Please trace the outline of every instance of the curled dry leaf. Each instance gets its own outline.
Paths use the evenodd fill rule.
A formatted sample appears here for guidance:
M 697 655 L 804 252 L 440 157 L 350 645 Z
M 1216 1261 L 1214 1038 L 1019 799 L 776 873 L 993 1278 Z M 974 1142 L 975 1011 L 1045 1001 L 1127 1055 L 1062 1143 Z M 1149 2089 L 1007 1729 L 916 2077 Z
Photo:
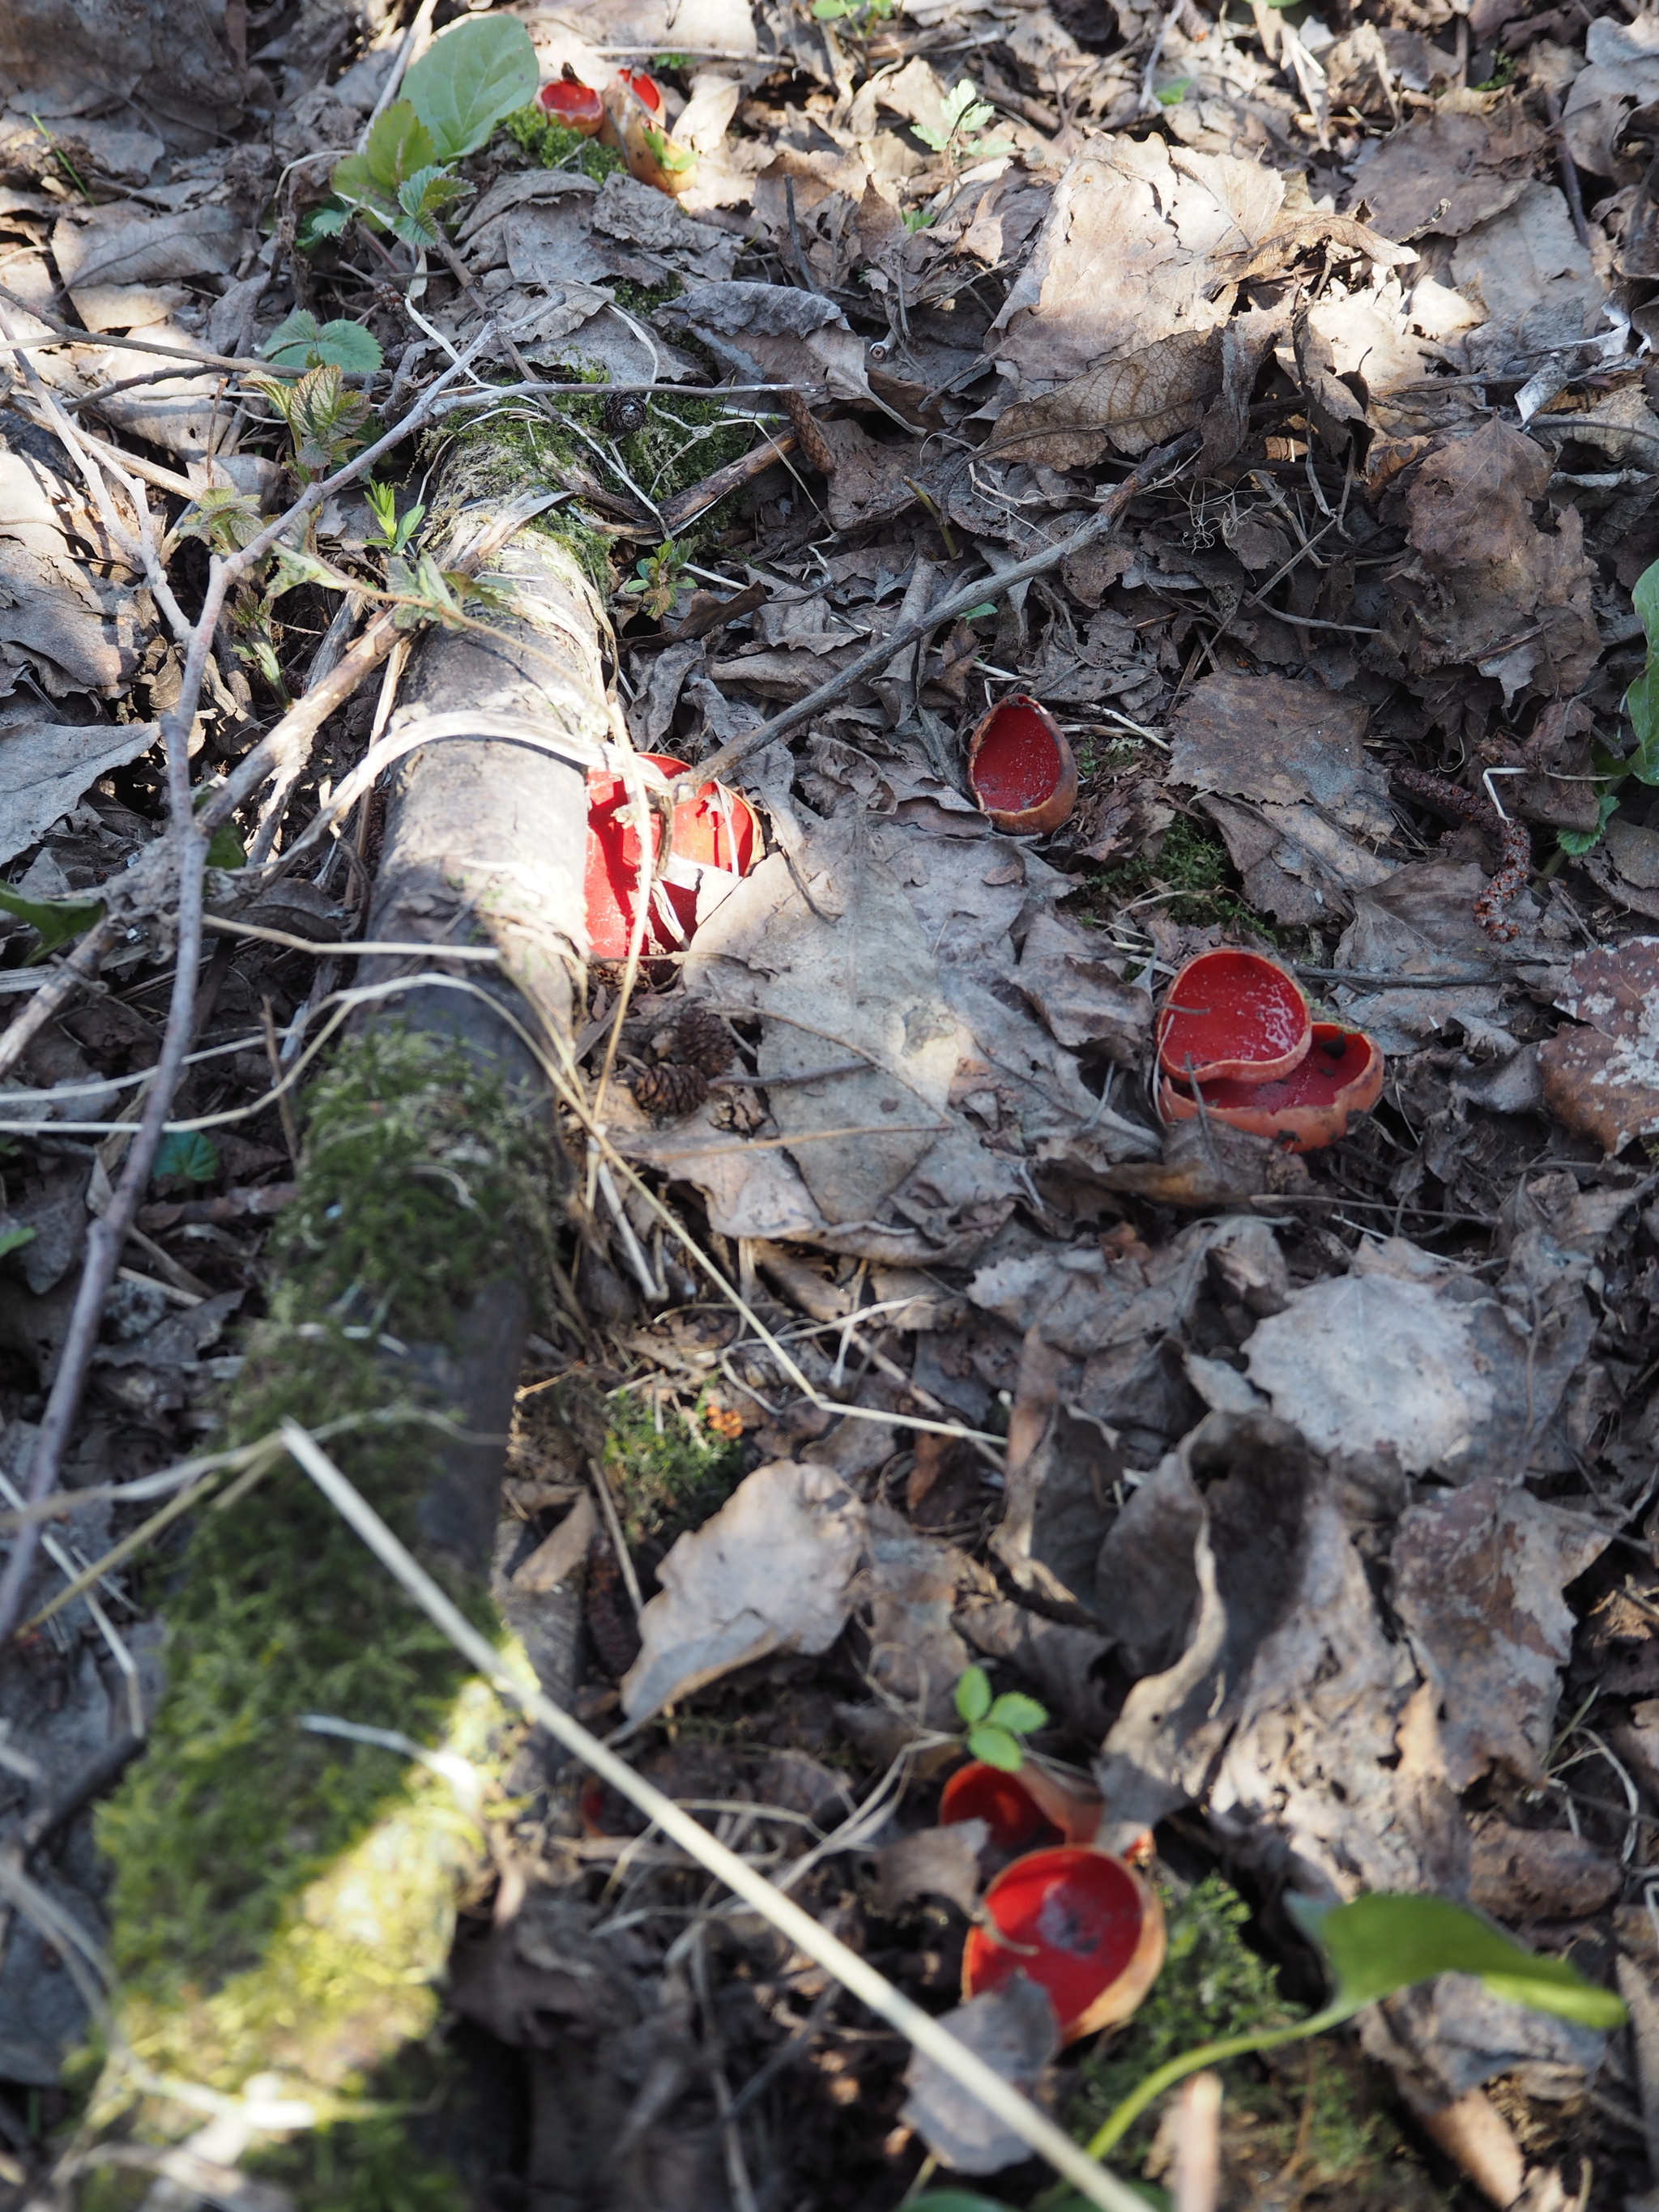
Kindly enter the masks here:
M 1635 1139 L 1659 1131 L 1659 938 L 1642 937 L 1616 947 L 1596 947 L 1577 957 L 1556 1004 L 1582 1025 L 1562 1029 L 1539 1047 L 1545 1101 L 1559 1120 L 1576 1133 L 1595 1138 L 1610 1157 Z
M 1016 1968 L 1001 1987 L 974 1998 L 944 2015 L 940 2024 L 1019 2089 L 1030 2093 L 1060 2046 L 1054 2012 L 1045 1990 Z M 980 2101 L 919 2051 L 913 2053 L 904 2077 L 909 2094 L 901 2118 L 921 2136 L 935 2155 L 961 2172 L 991 2173 L 1029 2158 L 1029 2145 L 993 2117 Z
M 639 1616 L 642 1650 L 621 1686 L 623 1710 L 636 1719 L 734 1668 L 775 1651 L 821 1652 L 839 1636 L 853 1601 L 853 1583 L 864 1539 L 864 1509 L 831 1470 L 782 1461 L 756 1469 L 712 1519 L 678 1540 L 658 1571 L 661 1589 Z

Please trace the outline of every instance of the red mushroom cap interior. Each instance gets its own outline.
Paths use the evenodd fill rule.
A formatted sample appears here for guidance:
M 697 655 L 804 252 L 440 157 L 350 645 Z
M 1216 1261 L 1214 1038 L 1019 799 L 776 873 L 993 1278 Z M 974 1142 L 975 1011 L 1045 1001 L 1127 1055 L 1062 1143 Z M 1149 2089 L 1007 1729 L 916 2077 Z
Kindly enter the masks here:
M 1079 2023 L 1104 1990 L 1121 1978 L 1133 1960 L 1141 1936 L 1144 1908 L 1138 1887 L 1126 1869 L 1105 1853 L 1081 1847 L 1039 1850 L 1013 1862 L 985 1891 L 984 1910 L 1007 1942 L 1000 1943 L 976 1927 L 969 1930 L 964 1960 L 963 1992 L 969 1996 L 1001 1986 L 1017 1969 L 1044 1988 L 1050 1996 L 1064 2036 Z
M 574 79 L 552 81 L 541 86 L 537 96 L 538 104 L 551 118 L 577 126 L 586 121 L 597 126 L 604 114 L 603 101 L 598 91 Z
M 1059 1833 L 1022 1785 L 1018 1776 L 974 1761 L 954 1772 L 944 1786 L 939 1814 L 939 1826 L 951 1825 L 978 1818 L 988 1824 L 990 1842 L 999 1851 L 1011 1853 L 1059 1838 Z
M 976 797 L 984 807 L 1000 813 L 1018 813 L 1039 805 L 1054 790 L 1061 773 L 1060 756 L 1046 717 L 1036 703 L 1020 696 L 1006 699 L 993 715 L 980 740 L 970 767 Z
M 661 89 L 649 75 L 624 70 L 619 72 L 646 106 L 654 113 L 660 112 L 663 105 Z
M 1205 1083 L 1223 1076 L 1257 1084 L 1277 1079 L 1297 1065 L 1309 1048 L 1312 1027 L 1306 999 L 1292 977 L 1266 957 L 1243 950 L 1224 948 L 1196 956 L 1176 975 L 1158 1020 L 1158 1060 L 1169 1074 Z
M 1213 1109 L 1234 1108 L 1269 1114 L 1287 1109 L 1335 1106 L 1341 1095 L 1368 1073 L 1375 1055 L 1375 1046 L 1365 1034 L 1323 1023 L 1314 1024 L 1312 1044 L 1304 1058 L 1289 1074 L 1264 1084 L 1252 1084 L 1232 1079 L 1216 1079 L 1200 1085 L 1204 1104 Z

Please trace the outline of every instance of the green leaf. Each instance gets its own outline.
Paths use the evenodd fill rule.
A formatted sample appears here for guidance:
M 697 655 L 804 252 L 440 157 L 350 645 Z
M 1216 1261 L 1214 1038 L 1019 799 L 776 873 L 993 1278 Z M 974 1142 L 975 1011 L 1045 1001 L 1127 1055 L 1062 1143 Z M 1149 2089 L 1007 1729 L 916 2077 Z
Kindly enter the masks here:
M 404 179 L 438 160 L 437 150 L 432 137 L 407 97 L 393 101 L 375 122 L 362 153 L 344 156 L 336 165 L 331 179 L 335 192 L 347 198 L 393 198 Z
M 1646 669 L 1629 687 L 1623 703 L 1638 741 L 1637 750 L 1628 764 L 1629 771 L 1646 784 L 1659 782 L 1659 665 L 1651 654 Z
M 1018 1738 L 1003 1728 L 987 1723 L 970 1729 L 966 1738 L 968 1749 L 973 1757 L 1001 1771 L 1017 1772 L 1024 1764 L 1024 1753 Z
M 522 22 L 510 15 L 469 15 L 438 38 L 406 74 L 403 92 L 431 135 L 439 161 L 453 161 L 477 149 L 504 115 L 534 99 L 541 76 L 532 43 Z
M 276 328 L 260 348 L 263 354 L 278 366 L 309 368 L 328 362 L 348 374 L 372 374 L 383 365 L 383 354 L 373 334 L 357 322 L 339 318 L 320 325 L 308 310 L 296 308 Z
M 309 255 L 324 239 L 339 234 L 349 222 L 352 210 L 347 204 L 331 199 L 307 210 L 296 225 L 295 243 L 299 252 Z
M 0 1231 L 0 1258 L 4 1256 L 26 1246 L 34 1239 L 38 1232 L 33 1226 L 15 1226 Z
M 1399 1990 L 1450 1971 L 1474 1974 L 1492 1995 L 1595 2028 L 1611 2030 L 1623 2024 L 1626 2012 L 1620 1997 L 1585 1979 L 1570 1963 L 1529 1952 L 1480 1915 L 1442 1897 L 1378 1893 L 1365 1894 L 1334 1908 L 1291 1895 L 1286 1899 L 1294 1917 L 1324 1958 L 1333 1984 L 1332 2010 L 1352 2012 Z
M 1158 104 L 1164 106 L 1171 106 L 1181 102 L 1192 83 L 1191 77 L 1184 77 L 1174 81 L 1157 92 L 1155 97 Z
M 955 1691 L 956 1709 L 961 1719 L 970 1726 L 983 1719 L 992 1708 L 992 1691 L 988 1676 L 983 1668 L 969 1664 L 958 1680 Z
M 206 858 L 208 866 L 223 871 L 234 871 L 246 865 L 246 853 L 234 823 L 223 823 L 215 830 L 210 841 Z
M 1029 1735 L 1047 1725 L 1049 1717 L 1046 1709 L 1037 1701 L 1020 1693 L 1010 1692 L 998 1697 L 984 1717 L 989 1724 L 1001 1728 L 1016 1735 Z
M 174 1179 L 203 1183 L 213 1180 L 220 1172 L 220 1161 L 216 1147 L 204 1133 L 198 1131 L 186 1133 L 171 1132 L 163 1136 L 157 1151 L 152 1173 L 154 1180 Z
M 853 12 L 857 0 L 815 0 L 811 11 L 815 20 L 821 21 L 834 21 L 841 20 Z
M 1009 2212 L 1009 2208 L 1000 2201 L 989 2199 L 975 2191 L 948 2188 L 941 2191 L 930 2191 L 925 2197 L 915 2200 L 907 2208 L 907 2212 Z M 826 4 L 839 4 L 839 0 L 820 0 L 813 13 Z
M 1558 841 L 1562 850 L 1571 856 L 1577 856 L 1591 850 L 1602 836 L 1607 822 L 1620 804 L 1616 795 L 1612 790 L 1599 793 L 1597 825 L 1591 830 L 1558 830 Z
M 38 930 L 41 939 L 36 957 L 81 935 L 101 919 L 104 910 L 101 902 L 65 900 L 33 900 L 5 885 L 0 885 L 0 909 Z

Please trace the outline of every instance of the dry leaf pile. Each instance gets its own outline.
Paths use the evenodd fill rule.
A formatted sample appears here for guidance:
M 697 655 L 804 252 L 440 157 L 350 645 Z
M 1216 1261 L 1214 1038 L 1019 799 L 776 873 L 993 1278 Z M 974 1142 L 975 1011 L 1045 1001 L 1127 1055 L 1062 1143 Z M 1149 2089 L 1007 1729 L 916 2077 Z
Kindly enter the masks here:
M 487 408 L 521 439 L 525 483 L 608 563 L 617 721 L 639 750 L 696 764 L 720 755 L 766 830 L 764 857 L 701 894 L 696 933 L 672 957 L 593 965 L 574 1048 L 611 1145 L 642 1182 L 575 1188 L 562 1252 L 574 1293 L 533 1338 L 504 1493 L 495 1592 L 550 1695 L 623 1729 L 638 1766 L 940 2013 L 957 2003 L 962 1941 L 982 1883 L 977 1838 L 934 1824 L 954 1689 L 975 1659 L 1050 1715 L 1036 1751 L 1093 1774 L 1120 1849 L 1151 1828 L 1177 1887 L 1215 1866 L 1255 1908 L 1260 1941 L 1306 1977 L 1280 1899 L 1436 1889 L 1625 1990 L 1634 2027 L 1610 2042 L 1453 1984 L 1389 2002 L 1363 2039 L 1404 2111 L 1476 2106 L 1527 2166 L 1531 2207 L 1647 2203 L 1659 2162 L 1659 806 L 1609 767 L 1645 654 L 1631 593 L 1659 551 L 1659 17 L 1419 0 L 1211 13 L 1196 1 L 783 0 L 524 10 L 544 76 L 606 82 L 620 53 L 656 63 L 697 180 L 677 199 L 624 175 L 538 166 L 503 133 L 465 164 L 453 247 L 414 274 L 362 231 L 307 229 L 428 9 L 323 0 L 221 11 L 20 2 L 0 24 L 0 1462 L 21 1480 L 69 1340 L 89 1225 L 106 1212 L 177 957 L 158 726 L 181 694 L 182 657 L 135 552 L 141 500 L 199 596 L 190 515 L 239 498 L 255 519 L 281 511 L 291 443 L 250 378 L 295 310 L 370 331 L 385 358 L 362 388 L 388 424 L 476 349 L 395 469 L 404 505 Z M 689 1861 L 530 1737 L 485 1892 L 465 1901 L 448 1989 L 481 2075 L 512 2080 L 518 2118 L 474 2119 L 467 2153 L 495 2202 L 612 2212 L 897 2206 L 930 2147 L 975 2125 L 835 1984 L 706 1895 Z M 124 1250 L 65 1462 L 86 1492 L 30 1585 L 33 1607 L 155 1510 L 134 1486 L 211 1437 L 299 1140 L 272 1078 L 292 1066 L 347 972 L 334 947 L 362 932 L 379 817 L 328 839 L 247 902 L 227 866 L 210 902 L 266 934 L 210 938 L 175 1120 L 240 1110 L 208 1144 L 171 1139 Z M 116 1565 L 0 1669 L 0 1845 L 86 1928 L 100 1924 L 88 1804 L 137 1750 L 167 1597 L 149 1558 Z M 1210 946 L 1245 945 L 1298 976 L 1320 1018 L 1364 1029 L 1388 1056 L 1377 1108 L 1328 1149 L 1293 1158 L 1206 1120 L 1161 1128 L 1152 1103 L 1152 1024 L 1170 977 Z M 222 779 L 340 658 L 359 611 L 315 575 L 220 632 L 190 749 L 198 780 Z M 0 2185 L 27 2196 L 86 2008 L 27 1915 L 0 1956 Z M 1000 835 L 973 805 L 963 746 L 989 705 L 1028 693 L 1054 714 L 1079 767 L 1080 798 L 1053 835 Z M 310 758 L 236 816 L 256 861 L 280 855 L 348 775 L 396 697 L 397 665 L 325 720 Z M 1310 2163 L 1268 2184 L 1228 2134 L 1225 2206 L 1327 2204 L 1358 2184 Z M 1064 2115 L 1048 2017 L 968 2024 Z M 321 509 L 310 550 L 337 570 L 366 559 L 361 488 Z M 971 2154 L 1011 2203 L 1040 2185 L 990 2132 Z M 596 429 L 559 430 L 561 393 L 625 386 Z M 1115 527 L 1078 538 L 1133 466 L 1154 459 Z M 1495 2170 L 1442 2159 L 1436 2184 L 1461 2207 Z

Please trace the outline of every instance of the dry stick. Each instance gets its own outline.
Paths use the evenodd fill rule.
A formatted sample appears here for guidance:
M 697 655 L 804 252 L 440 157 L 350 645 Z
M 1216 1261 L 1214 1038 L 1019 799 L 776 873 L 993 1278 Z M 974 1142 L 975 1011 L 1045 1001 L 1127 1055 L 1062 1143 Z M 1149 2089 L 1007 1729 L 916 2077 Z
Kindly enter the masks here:
M 10 1072 L 35 1034 L 52 1018 L 82 984 L 94 980 L 103 954 L 111 949 L 120 933 L 113 922 L 105 918 L 95 924 L 52 977 L 33 995 L 0 1036 L 0 1077 Z
M 758 446 L 663 503 L 659 510 L 663 525 L 670 538 L 720 500 L 757 476 L 794 448 L 798 441 L 793 432 L 774 433 Z
M 884 668 L 902 648 L 984 601 L 997 599 L 1022 580 L 1043 574 L 1091 544 L 1110 534 L 1121 520 L 1131 501 L 1148 488 L 1149 480 L 1174 461 L 1186 459 L 1198 446 L 1197 433 L 1190 432 L 1146 457 L 1103 501 L 1096 514 L 1078 531 L 990 577 L 976 580 L 929 608 L 915 622 L 902 624 L 819 687 L 754 731 L 736 738 L 688 773 L 677 787 L 676 797 L 689 797 L 696 786 L 726 774 L 739 761 L 811 719 L 862 677 Z
M 45 313 L 1 284 L 0 299 L 22 311 L 34 321 L 44 325 L 62 339 L 70 343 L 113 348 L 179 361 L 201 368 L 298 376 L 304 371 L 281 368 L 258 358 L 229 356 L 107 333 L 94 333 L 73 326 Z
M 55 1487 L 97 1343 L 106 1300 L 146 1188 L 194 1032 L 197 981 L 203 942 L 204 896 L 210 824 L 193 809 L 188 742 L 210 651 L 231 586 L 299 520 L 418 427 L 434 395 L 464 369 L 475 345 L 399 423 L 326 482 L 313 483 L 288 513 L 279 517 L 241 550 L 211 562 L 204 603 L 190 641 L 178 702 L 161 721 L 167 776 L 170 851 L 176 858 L 178 891 L 176 968 L 163 1042 L 144 1107 L 110 1205 L 89 1226 L 83 1266 L 58 1370 L 30 1461 L 27 1501 L 33 1504 Z M 21 1530 L 0 1581 L 0 1646 L 9 1640 L 39 1547 L 40 1524 L 33 1522 Z
M 676 1803 L 645 1780 L 539 1689 L 528 1688 L 504 1672 L 501 1656 L 462 1615 L 305 1429 L 288 1419 L 282 1429 L 287 1449 L 325 1498 L 465 1659 L 595 1774 L 641 1810 L 658 1828 L 954 2080 L 1103 2212 L 1145 2212 L 1144 2200 L 1095 2161 L 1004 2078 L 860 1956 Z

